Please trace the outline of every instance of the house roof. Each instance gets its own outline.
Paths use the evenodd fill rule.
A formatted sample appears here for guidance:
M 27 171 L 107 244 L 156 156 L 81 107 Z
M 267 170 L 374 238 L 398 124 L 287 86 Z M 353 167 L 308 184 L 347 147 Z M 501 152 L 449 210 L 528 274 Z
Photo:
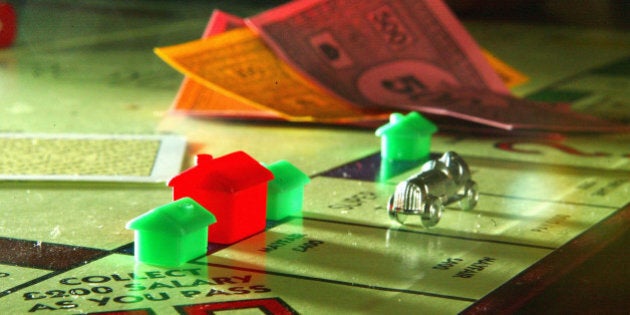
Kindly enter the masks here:
M 184 235 L 198 229 L 207 227 L 207 226 L 216 222 L 215 216 L 191 198 L 185 197 L 159 207 L 145 213 L 128 222 L 126 228 L 129 229 L 143 231 L 156 231 L 169 234 L 178 235 Z
M 170 187 L 179 186 L 189 187 L 195 189 L 201 189 L 214 190 L 233 193 L 273 179 L 273 174 L 257 161 L 243 151 L 237 151 L 218 158 L 214 158 L 206 154 L 201 154 L 197 156 L 197 164 L 172 178 L 168 184 Z
M 304 173 L 288 161 L 284 160 L 281 160 L 265 166 L 274 174 L 274 179 L 269 182 L 268 190 L 273 191 L 283 191 L 293 189 L 305 185 L 310 182 L 310 178 Z
M 398 113 L 391 114 L 389 123 L 378 128 L 375 132 L 377 136 L 398 135 L 408 135 L 412 136 L 423 135 L 429 135 L 434 133 L 437 131 L 437 127 L 433 123 L 416 112 L 410 112 L 409 114 L 405 115 Z

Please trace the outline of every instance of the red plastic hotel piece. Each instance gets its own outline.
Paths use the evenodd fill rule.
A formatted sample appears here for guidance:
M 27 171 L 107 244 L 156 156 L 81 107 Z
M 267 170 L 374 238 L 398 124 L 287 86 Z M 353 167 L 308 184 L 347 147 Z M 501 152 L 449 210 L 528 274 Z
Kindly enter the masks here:
M 216 158 L 206 154 L 197 155 L 197 164 L 171 179 L 168 185 L 173 188 L 173 194 L 174 200 L 185 197 L 190 197 L 215 215 L 217 222 L 208 228 L 208 241 L 212 243 L 225 244 L 230 244 L 264 230 L 266 223 L 266 206 L 268 182 L 274 178 L 273 173 L 267 169 L 260 163 L 244 152 L 238 151 Z
M 10 3 L 0 2 L 0 48 L 8 47 L 12 44 L 16 36 L 17 31 L 16 18 L 15 11 Z

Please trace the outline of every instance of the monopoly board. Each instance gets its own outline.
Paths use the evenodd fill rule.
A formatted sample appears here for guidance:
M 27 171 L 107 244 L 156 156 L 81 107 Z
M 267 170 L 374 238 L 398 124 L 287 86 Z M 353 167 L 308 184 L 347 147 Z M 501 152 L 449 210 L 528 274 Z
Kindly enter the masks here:
M 123 230 L 124 222 L 160 203 L 168 201 L 170 192 L 163 187 L 147 186 L 120 187 L 102 184 L 62 187 L 52 184 L 3 183 L 2 198 L 12 198 L 22 204 L 3 209 L 2 252 L 2 306 L 13 313 L 47 313 L 60 309 L 70 313 L 153 314 L 200 314 L 207 311 L 244 309 L 275 314 L 344 312 L 405 313 L 417 311 L 455 313 L 480 303 L 497 303 L 495 295 L 503 299 L 501 287 L 518 281 L 521 287 L 535 289 L 545 277 L 553 277 L 592 250 L 591 246 L 607 241 L 627 225 L 630 218 L 628 153 L 619 149 L 627 137 L 612 137 L 593 146 L 587 138 L 559 144 L 552 142 L 511 142 L 470 140 L 438 137 L 434 143 L 436 153 L 453 148 L 467 158 L 480 188 L 479 205 L 470 212 L 448 207 L 441 222 L 431 229 L 422 228 L 419 220 L 403 226 L 390 222 L 385 210 L 387 199 L 398 182 L 418 169 L 412 169 L 384 181 L 379 179 L 380 160 L 377 148 L 365 155 L 340 157 L 346 162 L 331 166 L 318 162 L 308 168 L 313 179 L 306 189 L 303 216 L 269 223 L 266 231 L 229 246 L 210 246 L 208 254 L 176 268 L 159 268 L 134 262 L 131 232 Z M 301 130 L 280 128 L 290 138 Z M 69 201 L 64 207 L 53 202 L 57 198 Z M 313 150 L 334 150 L 330 144 Z M 344 140 L 361 138 L 341 133 Z M 81 198 L 87 206 L 80 208 Z
M 417 172 L 421 165 L 407 165 L 384 178 L 379 149 L 380 143 L 371 130 L 323 126 L 199 119 L 166 113 L 181 78 L 151 55 L 149 46 L 195 38 L 209 15 L 197 16 L 173 5 L 158 9 L 148 4 L 141 16 L 135 9 L 94 2 L 75 8 L 41 0 L 21 19 L 26 24 L 56 9 L 65 20 L 99 18 L 113 26 L 96 38 L 89 33 L 103 26 L 89 24 L 81 30 L 49 20 L 42 22 L 77 32 L 75 38 L 43 36 L 35 28 L 24 30 L 23 41 L 10 50 L 0 51 L 0 79 L 12 87 L 3 91 L 0 125 L 1 132 L 146 134 L 169 133 L 184 136 L 188 142 L 184 168 L 191 164 L 196 153 L 207 153 L 218 156 L 241 149 L 264 163 L 287 158 L 313 179 L 306 187 L 303 216 L 268 222 L 266 231 L 228 246 L 210 245 L 207 254 L 177 268 L 162 268 L 134 262 L 132 232 L 124 229 L 125 223 L 146 211 L 171 201 L 171 190 L 162 183 L 49 181 L 0 181 L 0 311 L 7 314 L 327 314 L 367 313 L 418 314 L 503 312 L 516 309 L 548 285 L 624 233 L 630 224 L 630 135 L 580 135 L 533 137 L 493 137 L 442 133 L 434 137 L 431 149 L 433 158 L 448 150 L 457 151 L 468 163 L 481 192 L 477 207 L 466 212 L 449 205 L 437 226 L 427 229 L 411 217 L 407 226 L 389 221 L 385 205 L 396 184 Z M 609 45 L 593 59 L 591 49 L 568 56 L 545 72 L 527 63 L 558 49 L 553 43 L 524 59 L 508 60 L 539 79 L 515 91 L 542 98 L 569 98 L 585 109 L 600 101 L 627 105 L 629 47 Z M 551 36 L 545 29 L 515 43 L 496 30 L 497 47 L 492 47 L 492 32 L 473 24 L 470 30 L 501 56 Z M 593 37 L 570 37 L 562 30 L 552 34 L 571 50 Z M 134 21 L 120 22 L 125 15 L 137 17 Z M 582 70 L 567 70 L 580 61 Z M 525 27 L 514 25 L 509 31 L 522 31 Z M 597 97 L 603 90 L 609 98 Z

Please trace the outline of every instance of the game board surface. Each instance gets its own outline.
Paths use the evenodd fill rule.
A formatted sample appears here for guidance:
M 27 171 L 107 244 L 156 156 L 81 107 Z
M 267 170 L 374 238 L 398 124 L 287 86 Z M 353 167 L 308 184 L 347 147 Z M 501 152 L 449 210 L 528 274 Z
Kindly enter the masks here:
M 195 154 L 206 153 L 218 156 L 241 149 L 262 162 L 288 159 L 313 179 L 306 187 L 303 216 L 268 222 L 267 230 L 229 246 L 210 245 L 208 254 L 176 268 L 163 268 L 135 263 L 133 255 L 133 232 L 124 228 L 126 221 L 172 200 L 167 185 L 116 182 L 0 181 L 0 313 L 71 314 L 346 314 L 350 313 L 429 314 L 468 312 L 495 312 L 518 309 L 565 273 L 578 266 L 627 231 L 630 221 L 630 135 L 547 135 L 543 137 L 498 137 L 440 133 L 432 140 L 432 157 L 453 149 L 467 160 L 480 191 L 479 204 L 469 212 L 450 205 L 438 225 L 428 230 L 412 217 L 405 226 L 390 222 L 384 207 L 396 184 L 418 171 L 419 164 L 383 179 L 379 140 L 373 130 L 309 125 L 197 119 L 167 113 L 182 78 L 152 54 L 151 48 L 199 37 L 214 6 L 246 16 L 265 8 L 228 2 L 194 3 L 185 8 L 173 3 L 142 2 L 134 6 L 101 2 L 34 1 L 17 8 L 21 15 L 20 37 L 14 48 L 0 51 L 0 131 L 14 133 L 79 134 L 179 134 L 189 140 L 183 168 L 190 165 Z M 577 32 L 573 29 L 504 24 L 468 23 L 471 32 L 482 45 L 533 79 L 514 90 L 517 94 L 540 99 L 570 100 L 581 110 L 627 122 L 630 50 L 628 34 L 615 32 Z M 549 56 L 563 56 L 549 63 Z

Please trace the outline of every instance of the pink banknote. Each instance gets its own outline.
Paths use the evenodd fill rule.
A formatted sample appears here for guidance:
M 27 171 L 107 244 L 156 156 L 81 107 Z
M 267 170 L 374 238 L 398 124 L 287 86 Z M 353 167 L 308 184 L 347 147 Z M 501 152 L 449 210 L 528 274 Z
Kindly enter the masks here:
M 590 131 L 606 132 L 627 130 L 627 127 L 566 110 L 560 110 L 557 105 L 538 103 L 513 97 L 482 54 L 480 48 L 442 1 L 436 0 L 377 0 L 369 1 L 319 0 L 299 0 L 272 9 L 246 20 L 247 25 L 255 29 L 271 48 L 298 71 L 327 90 L 349 100 L 358 106 L 414 110 L 466 120 L 507 130 Z
M 287 62 L 325 88 L 361 106 L 399 106 L 401 98 L 388 98 L 375 95 L 375 91 L 386 90 L 403 95 L 409 89 L 437 90 L 446 86 L 486 89 L 499 93 L 509 94 L 505 85 L 483 56 L 481 50 L 459 22 L 441 1 L 429 0 L 384 0 L 362 1 L 327 0 L 303 0 L 288 3 L 246 20 L 247 24 L 255 29 L 271 48 Z M 412 83 L 404 78 L 414 78 Z
M 399 107 L 408 110 L 415 110 L 430 114 L 447 116 L 507 130 L 532 130 L 558 132 L 630 132 L 630 125 L 623 125 L 614 123 L 588 115 L 578 113 L 570 109 L 570 104 L 537 102 L 524 99 L 518 99 L 509 95 L 495 93 L 487 90 L 479 90 L 463 88 L 416 94 L 413 101 L 399 103 Z
M 242 18 L 228 13 L 217 9 L 215 9 L 212 14 L 208 23 L 202 35 L 202 38 L 207 38 L 213 35 L 219 34 L 231 29 L 245 26 L 244 20 Z

